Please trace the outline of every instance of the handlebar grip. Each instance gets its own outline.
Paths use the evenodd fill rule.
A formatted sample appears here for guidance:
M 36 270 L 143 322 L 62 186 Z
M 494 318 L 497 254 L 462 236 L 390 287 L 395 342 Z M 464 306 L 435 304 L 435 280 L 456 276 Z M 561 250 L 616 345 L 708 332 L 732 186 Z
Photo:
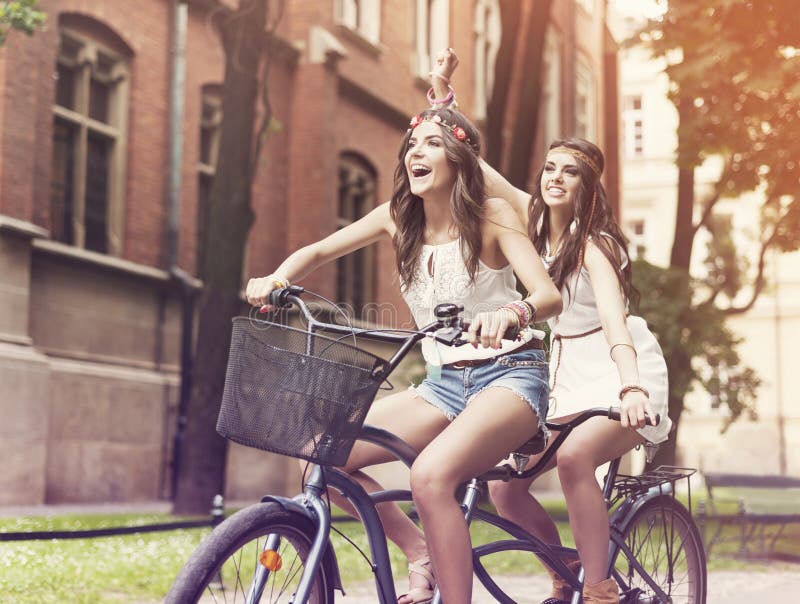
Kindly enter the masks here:
M 618 421 L 621 421 L 621 413 L 620 408 L 616 407 L 610 407 L 608 411 L 608 418 Z M 657 426 L 660 424 L 661 418 L 660 414 L 656 414 L 653 422 L 650 417 L 646 412 L 645 417 L 649 426 Z
M 290 296 L 298 296 L 305 291 L 303 287 L 295 285 L 290 285 L 289 287 L 283 288 L 278 288 L 269 293 L 269 303 L 276 308 L 282 308 L 291 305 Z
M 506 331 L 503 337 L 504 340 L 515 340 L 519 337 L 520 330 L 519 326 L 510 326 Z M 470 324 L 465 322 L 462 326 L 462 330 L 465 332 L 469 330 Z M 455 345 L 459 345 L 467 342 L 468 341 L 462 338 L 461 342 Z M 477 334 L 480 335 L 480 330 Z

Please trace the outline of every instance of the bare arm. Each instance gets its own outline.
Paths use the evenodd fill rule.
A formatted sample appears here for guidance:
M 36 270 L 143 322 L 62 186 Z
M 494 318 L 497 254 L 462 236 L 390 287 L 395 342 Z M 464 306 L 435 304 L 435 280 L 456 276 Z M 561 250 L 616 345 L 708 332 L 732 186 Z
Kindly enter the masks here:
M 532 243 L 526 234 L 519 219 L 510 204 L 502 199 L 495 198 L 487 200 L 487 211 L 484 240 L 488 244 L 496 247 L 510 264 L 529 293 L 527 301 L 536 308 L 536 319 L 545 319 L 556 315 L 562 311 L 562 298 L 548 274 Z M 518 316 L 511 310 L 502 308 L 497 311 L 480 313 L 473 319 L 469 332 L 469 339 L 474 343 L 478 342 L 477 331 L 481 330 L 480 343 L 484 346 L 500 347 L 501 340 L 510 325 L 518 323 Z
M 513 186 L 505 177 L 481 158 L 480 163 L 485 179 L 487 196 L 500 198 L 506 200 L 513 208 L 523 225 L 527 230 L 528 216 L 528 210 L 531 199 L 530 194 Z M 457 55 L 452 49 L 448 48 L 438 52 L 431 74 L 431 85 L 436 99 L 447 98 L 449 91 L 447 82 L 451 79 L 459 62 Z
M 374 209 L 364 217 L 321 240 L 300 249 L 291 254 L 272 274 L 265 277 L 250 279 L 246 289 L 246 300 L 254 306 L 262 306 L 267 303 L 270 292 L 277 287 L 276 282 L 297 281 L 321 266 L 331 261 L 377 241 L 382 237 L 394 234 L 394 226 L 389 213 L 388 201 Z
M 506 200 L 514 210 L 525 229 L 526 231 L 528 227 L 529 208 L 532 198 L 530 194 L 514 186 L 501 174 L 484 160 L 481 157 L 479 161 L 484 176 L 487 194 L 490 197 L 497 197 Z
M 533 244 L 526 234 L 516 214 L 509 203 L 500 199 L 492 199 L 486 204 L 489 208 L 488 216 L 500 250 L 511 265 L 515 273 L 529 293 L 527 300 L 537 308 L 536 320 L 543 320 L 556 316 L 562 311 L 562 297 L 549 275 Z
M 610 346 L 614 346 L 612 358 L 616 364 L 622 385 L 639 385 L 639 375 L 636 355 L 631 334 L 627 325 L 625 303 L 617 274 L 608 259 L 593 241 L 586 243 L 585 264 L 588 271 L 597 303 L 599 316 L 605 337 Z M 622 417 L 621 424 L 626 427 L 642 427 L 646 425 L 645 412 L 654 418 L 649 398 L 639 391 L 629 391 L 621 401 Z

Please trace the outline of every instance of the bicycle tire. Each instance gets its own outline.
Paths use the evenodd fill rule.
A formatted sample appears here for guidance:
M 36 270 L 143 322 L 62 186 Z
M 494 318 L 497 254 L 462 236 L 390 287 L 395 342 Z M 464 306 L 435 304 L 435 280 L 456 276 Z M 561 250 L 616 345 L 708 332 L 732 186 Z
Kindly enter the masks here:
M 548 596 L 551 586 L 551 580 L 539 555 L 540 547 L 526 539 L 524 530 L 512 523 L 492 513 L 479 509 L 475 509 L 470 527 L 473 538 L 473 571 L 481 586 L 475 588 L 485 590 L 488 595 L 501 604 L 517 604 L 521 602 L 539 602 Z M 482 533 L 485 540 L 476 543 L 476 533 Z M 517 572 L 521 568 L 531 569 L 528 573 L 521 575 Z M 491 529 L 480 529 L 481 525 L 487 525 Z
M 277 503 L 269 502 L 250 506 L 232 515 L 211 532 L 192 555 L 177 577 L 166 599 L 166 604 L 198 604 L 244 601 L 254 571 L 259 567 L 258 556 L 263 549 L 268 535 L 278 535 L 281 539 L 278 551 L 282 565 L 270 573 L 259 603 L 291 602 L 317 530 L 311 520 L 298 512 L 285 509 Z M 310 604 L 332 604 L 334 600 L 334 573 L 329 563 L 322 559 L 309 600 Z
M 668 597 L 669 604 L 705 604 L 707 586 L 706 563 L 702 539 L 689 511 L 670 495 L 663 495 L 645 502 L 620 528 L 621 539 L 632 552 L 636 560 L 650 577 Z M 653 588 L 631 562 L 626 552 L 617 545 L 614 553 L 612 571 L 621 588 L 620 602 L 624 604 L 661 602 Z

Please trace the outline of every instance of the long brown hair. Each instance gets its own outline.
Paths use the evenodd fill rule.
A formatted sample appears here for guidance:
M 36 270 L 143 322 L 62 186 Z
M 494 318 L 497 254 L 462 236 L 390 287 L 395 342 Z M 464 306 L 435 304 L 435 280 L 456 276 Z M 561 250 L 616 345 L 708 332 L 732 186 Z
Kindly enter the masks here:
M 576 151 L 578 171 L 580 176 L 574 203 L 574 214 L 576 225 L 573 233 L 568 226 L 561 235 L 562 242 L 556 257 L 550 266 L 549 273 L 559 291 L 566 285 L 571 296 L 569 277 L 582 268 L 585 247 L 590 237 L 613 266 L 625 296 L 634 306 L 638 304 L 639 292 L 633 287 L 631 279 L 631 265 L 628 261 L 624 268 L 620 268 L 621 263 L 620 250 L 628 257 L 627 241 L 615 219 L 600 177 L 604 168 L 604 157 L 601 150 L 591 142 L 578 138 L 570 138 L 552 142 L 548 150 L 563 147 Z M 544 255 L 550 234 L 549 208 L 543 201 L 541 182 L 545 167 L 545 161 L 537 176 L 529 210 L 529 234 L 538 252 Z M 586 160 L 577 155 L 582 154 L 594 163 L 595 171 Z
M 450 198 L 451 214 L 460 239 L 461 251 L 470 279 L 474 279 L 478 267 L 482 244 L 481 226 L 483 221 L 486 195 L 483 174 L 478 161 L 480 144 L 480 135 L 476 127 L 460 113 L 446 109 L 429 109 L 419 113 L 419 117 L 426 121 L 437 115 L 447 126 L 441 126 L 446 158 L 456 175 Z M 403 287 L 410 285 L 416 277 L 422 248 L 426 221 L 422 199 L 411 193 L 409 180 L 405 164 L 405 157 L 413 128 L 406 132 L 399 150 L 399 161 L 395 171 L 393 192 L 390 203 L 390 214 L 397 228 L 393 241 L 396 254 L 396 265 Z M 452 127 L 461 128 L 466 135 L 467 141 L 457 140 L 452 131 Z

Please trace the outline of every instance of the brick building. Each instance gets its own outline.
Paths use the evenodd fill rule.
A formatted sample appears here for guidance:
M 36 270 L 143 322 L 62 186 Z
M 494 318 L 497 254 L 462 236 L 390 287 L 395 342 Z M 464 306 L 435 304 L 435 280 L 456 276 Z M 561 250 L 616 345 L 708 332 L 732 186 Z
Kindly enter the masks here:
M 0 480 L 0 504 L 141 500 L 169 497 L 171 451 L 179 383 L 182 306 L 170 269 L 177 266 L 201 281 L 199 239 L 218 146 L 224 55 L 214 24 L 234 0 L 140 0 L 132 13 L 130 3 L 99 0 L 42 0 L 48 27 L 30 38 L 13 33 L 0 51 L 0 305 L 0 452 L 7 468 Z M 410 116 L 423 107 L 431 54 L 444 46 L 456 47 L 461 58 L 456 84 L 461 109 L 480 123 L 484 119 L 501 33 L 498 0 L 288 0 L 280 23 L 269 87 L 275 117 L 254 184 L 255 223 L 248 245 L 247 274 L 264 274 L 293 250 L 357 218 L 390 195 L 398 144 Z M 554 1 L 544 54 L 546 68 L 535 162 L 540 162 L 548 138 L 575 133 L 602 142 L 608 156 L 607 185 L 615 192 L 617 167 L 616 51 L 605 26 L 605 0 Z M 347 302 L 358 312 L 375 300 L 399 310 L 387 320 L 408 321 L 398 291 L 390 244 L 382 243 L 307 278 L 306 287 Z M 253 496 L 267 487 L 284 488 L 286 461 L 236 447 L 231 449 L 228 494 L 235 497 Z M 516 64 L 509 85 L 515 91 L 525 79 L 526 65 Z M 505 116 L 504 133 L 514 128 L 515 116 L 526 108 L 510 106 Z M 522 0 L 522 12 L 536 10 L 538 2 Z M 236 469 L 248 465 L 247 480 Z

